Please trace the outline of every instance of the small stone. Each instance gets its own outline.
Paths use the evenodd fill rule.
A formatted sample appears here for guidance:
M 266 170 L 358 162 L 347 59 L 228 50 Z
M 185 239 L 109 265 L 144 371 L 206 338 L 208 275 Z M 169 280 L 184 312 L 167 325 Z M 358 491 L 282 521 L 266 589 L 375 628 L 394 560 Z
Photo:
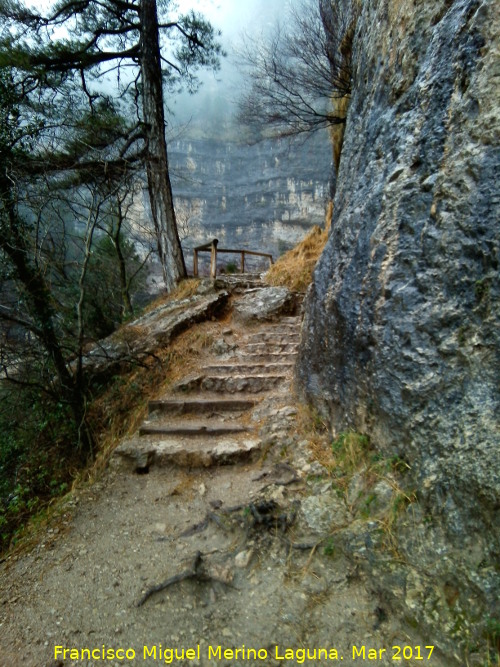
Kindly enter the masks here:
M 326 533 L 334 526 L 341 526 L 345 524 L 347 520 L 347 511 L 344 504 L 335 494 L 331 492 L 320 496 L 310 496 L 303 501 L 301 507 L 301 513 L 308 527 L 319 534 Z
M 364 492 L 365 486 L 364 471 L 361 471 L 354 474 L 349 485 L 347 495 L 347 501 L 350 507 L 354 504 L 362 494 Z
M 253 555 L 253 550 L 245 550 L 238 553 L 235 558 L 235 566 L 242 569 L 247 567 Z
M 310 595 L 316 595 L 324 593 L 329 589 L 329 585 L 325 578 L 316 575 L 312 573 L 307 573 L 302 581 L 302 585 L 306 593 Z
M 165 523 L 158 523 L 154 524 L 154 530 L 155 532 L 164 533 L 166 532 L 167 527 Z
M 283 503 L 285 500 L 286 492 L 284 486 L 280 486 L 273 490 L 271 494 L 270 499 L 278 503 L 279 504 Z
M 377 483 L 373 490 L 377 497 L 376 499 L 377 509 L 382 510 L 387 509 L 390 505 L 394 496 L 395 491 L 393 487 L 387 480 L 382 480 Z

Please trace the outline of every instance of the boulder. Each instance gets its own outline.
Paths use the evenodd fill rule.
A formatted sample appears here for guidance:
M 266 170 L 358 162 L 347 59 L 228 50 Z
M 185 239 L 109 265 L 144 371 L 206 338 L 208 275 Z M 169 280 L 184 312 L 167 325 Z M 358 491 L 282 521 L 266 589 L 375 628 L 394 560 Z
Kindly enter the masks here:
M 234 320 L 244 323 L 275 320 L 284 315 L 292 314 L 295 309 L 295 302 L 293 294 L 285 287 L 266 287 L 252 291 L 241 298 L 236 304 L 234 308 Z

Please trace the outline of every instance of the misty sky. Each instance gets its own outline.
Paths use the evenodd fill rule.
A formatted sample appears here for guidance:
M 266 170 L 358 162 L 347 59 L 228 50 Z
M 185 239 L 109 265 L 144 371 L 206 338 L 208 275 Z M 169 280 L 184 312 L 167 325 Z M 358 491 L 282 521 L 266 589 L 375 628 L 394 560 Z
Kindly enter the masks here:
M 272 21 L 279 12 L 283 12 L 284 7 L 288 4 L 285 0 L 242 0 L 178 0 L 179 9 L 182 13 L 193 9 L 202 13 L 212 22 L 214 26 L 222 30 L 224 38 L 233 38 L 241 31 L 264 27 L 267 21 Z
M 183 94 L 169 101 L 169 107 L 174 112 L 173 125 L 182 124 L 192 118 L 195 122 L 204 114 L 214 99 L 225 104 L 226 112 L 233 114 L 241 86 L 241 75 L 236 68 L 236 59 L 234 49 L 238 47 L 244 34 L 256 39 L 272 29 L 279 17 L 283 18 L 287 7 L 292 0 L 220 0 L 178 0 L 179 11 L 187 12 L 191 9 L 203 13 L 215 28 L 222 31 L 220 40 L 228 56 L 221 61 L 221 69 L 218 73 L 203 72 L 199 75 L 204 84 L 196 95 Z
M 226 114 L 233 114 L 242 84 L 241 75 L 236 68 L 234 51 L 244 34 L 249 35 L 256 39 L 271 29 L 279 17 L 283 18 L 287 8 L 295 0 L 172 0 L 171 6 L 178 5 L 178 13 L 186 13 L 192 10 L 202 13 L 216 29 L 222 31 L 220 40 L 228 56 L 221 61 L 221 70 L 215 73 L 200 70 L 199 77 L 203 84 L 199 92 L 195 95 L 182 94 L 169 97 L 166 101 L 171 114 L 169 126 L 182 126 L 190 121 L 197 122 L 214 106 L 214 100 L 220 108 L 224 106 Z M 45 10 L 55 4 L 55 0 L 27 0 L 27 4 Z

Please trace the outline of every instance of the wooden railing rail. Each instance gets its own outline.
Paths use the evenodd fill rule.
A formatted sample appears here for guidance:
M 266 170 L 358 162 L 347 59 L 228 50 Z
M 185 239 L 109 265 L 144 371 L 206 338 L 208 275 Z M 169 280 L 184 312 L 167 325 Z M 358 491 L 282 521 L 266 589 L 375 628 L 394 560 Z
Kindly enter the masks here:
M 240 265 L 241 273 L 245 272 L 245 255 L 264 257 L 268 259 L 271 267 L 273 263 L 273 259 L 271 254 L 241 249 L 230 249 L 218 248 L 218 240 L 214 238 L 211 242 L 194 248 L 193 263 L 193 274 L 196 278 L 199 274 L 199 270 L 198 261 L 200 252 L 211 252 L 210 267 L 210 277 L 215 280 L 217 273 L 217 255 L 223 253 L 231 253 L 240 255 Z

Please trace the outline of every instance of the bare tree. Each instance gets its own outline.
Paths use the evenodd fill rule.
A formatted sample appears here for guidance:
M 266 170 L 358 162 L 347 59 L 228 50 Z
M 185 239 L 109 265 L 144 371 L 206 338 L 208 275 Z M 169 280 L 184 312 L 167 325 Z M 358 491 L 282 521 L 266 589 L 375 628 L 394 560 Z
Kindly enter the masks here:
M 350 44 L 356 20 L 357 8 L 356 0 L 352 4 L 330 0 L 303 0 L 290 8 L 285 26 L 278 24 L 270 36 L 264 37 L 258 42 L 246 38 L 240 55 L 249 72 L 250 88 L 239 103 L 239 119 L 252 128 L 267 129 L 276 136 L 291 136 L 345 123 L 345 113 L 339 112 L 335 100 L 349 98 L 351 91 L 351 57 Z
M 138 239 L 138 228 L 134 233 L 132 226 L 138 227 L 138 223 L 133 214 L 134 198 L 141 189 L 142 184 L 135 179 L 130 178 L 113 189 L 110 195 L 110 206 L 99 227 L 104 234 L 103 240 L 107 239 L 110 244 L 103 244 L 105 249 L 110 246 L 112 250 L 113 264 L 116 268 L 119 282 L 121 321 L 132 316 L 134 312 L 132 297 L 133 286 L 143 271 L 152 252 L 151 243 L 144 243 L 144 238 Z M 136 249 L 137 244 L 142 247 L 142 258 L 137 254 Z

